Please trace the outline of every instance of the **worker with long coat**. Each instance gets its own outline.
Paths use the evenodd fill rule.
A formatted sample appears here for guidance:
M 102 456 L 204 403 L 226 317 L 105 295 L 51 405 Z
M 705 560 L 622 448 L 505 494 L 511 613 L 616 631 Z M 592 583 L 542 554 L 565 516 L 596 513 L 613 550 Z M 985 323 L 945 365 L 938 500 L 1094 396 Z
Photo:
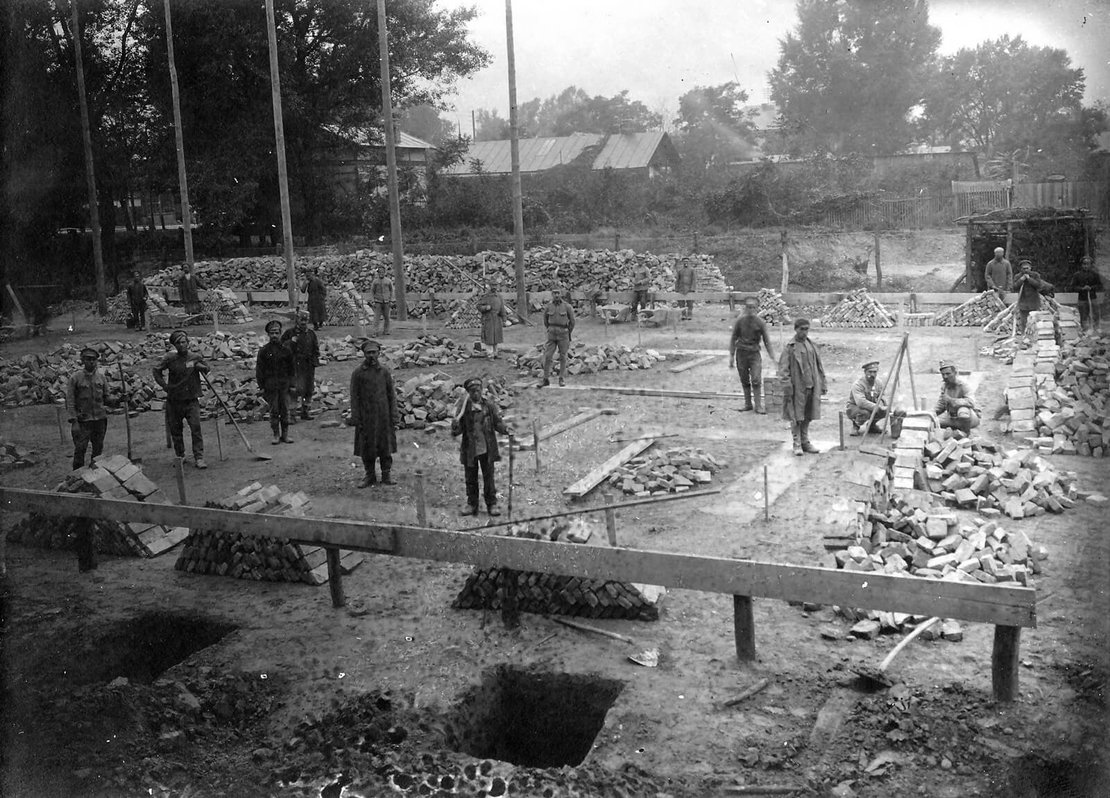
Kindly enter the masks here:
M 178 282 L 178 286 L 182 302 L 187 314 L 197 314 L 201 312 L 201 303 L 198 292 L 207 288 L 195 275 L 191 264 L 186 264 Z
M 508 435 L 509 431 L 501 418 L 496 402 L 482 394 L 483 385 L 481 378 L 471 377 L 464 382 L 465 394 L 460 399 L 452 419 L 451 432 L 453 436 L 461 436 L 460 449 L 460 460 L 463 466 L 467 496 L 467 506 L 462 510 L 462 515 L 477 515 L 479 504 L 479 468 L 482 474 L 482 491 L 489 516 L 500 516 L 496 501 L 495 464 L 500 458 L 496 433 Z
M 289 348 L 293 355 L 294 365 L 293 394 L 300 399 L 299 416 L 306 421 L 311 418 L 309 411 L 312 397 L 314 393 L 315 370 L 319 360 L 319 343 L 315 332 L 307 328 L 308 318 L 304 313 L 298 313 L 294 327 L 284 332 L 280 340 Z M 293 422 L 293 415 L 291 410 L 290 421 Z
M 820 453 L 810 441 L 808 434 L 809 424 L 820 417 L 820 397 L 827 393 L 827 381 L 817 346 L 808 339 L 810 324 L 809 319 L 799 318 L 794 323 L 795 335 L 784 347 L 780 355 L 778 366 L 778 375 L 783 388 L 783 419 L 791 422 L 793 451 L 796 456 L 801 456 L 805 453 Z
M 295 375 L 294 357 L 292 351 L 281 339 L 282 325 L 278 320 L 271 320 L 265 327 L 269 340 L 259 352 L 256 362 L 256 382 L 269 408 L 269 418 L 274 444 L 295 442 L 288 436 L 289 416 L 289 394 Z
M 485 294 L 480 298 L 477 306 L 481 317 L 481 342 L 491 350 L 490 357 L 497 358 L 497 346 L 503 342 L 503 329 L 506 316 L 505 304 L 498 291 L 497 281 L 491 281 Z
M 326 286 L 319 276 L 317 268 L 310 269 L 308 278 L 302 290 L 306 295 L 309 318 L 315 330 L 319 330 L 324 325 L 326 318 L 326 297 L 327 291 Z
M 374 461 L 380 461 L 382 485 L 396 485 L 391 476 L 392 456 L 397 450 L 396 430 L 400 421 L 393 378 L 390 371 L 379 363 L 381 344 L 374 340 L 368 340 L 361 345 L 365 360 L 352 374 L 349 393 L 351 412 L 349 424 L 355 427 L 354 454 L 362 459 L 366 475 L 358 487 L 363 488 L 377 484 Z

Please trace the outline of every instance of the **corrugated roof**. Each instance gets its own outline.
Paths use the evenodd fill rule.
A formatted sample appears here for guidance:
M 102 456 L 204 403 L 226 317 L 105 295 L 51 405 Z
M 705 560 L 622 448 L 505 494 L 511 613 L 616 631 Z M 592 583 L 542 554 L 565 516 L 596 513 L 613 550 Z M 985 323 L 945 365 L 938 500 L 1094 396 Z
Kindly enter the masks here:
M 360 146 L 379 147 L 384 147 L 384 132 L 377 129 L 344 129 L 334 125 L 327 125 L 323 128 L 342 141 Z M 395 146 L 404 149 L 436 149 L 434 145 L 398 129 Z
M 543 171 L 575 160 L 586 148 L 600 143 L 604 136 L 596 134 L 576 134 L 565 137 L 524 138 L 519 140 L 520 168 L 522 173 Z M 472 161 L 477 160 L 481 163 L 483 173 L 506 174 L 511 173 L 511 142 L 507 140 L 473 141 L 463 160 L 446 170 L 446 174 L 460 175 L 472 173 Z
M 663 131 L 651 131 L 647 132 L 626 133 L 610 135 L 602 149 L 593 162 L 593 169 L 613 168 L 617 169 L 644 168 L 648 167 L 664 139 L 669 143 L 669 139 Z

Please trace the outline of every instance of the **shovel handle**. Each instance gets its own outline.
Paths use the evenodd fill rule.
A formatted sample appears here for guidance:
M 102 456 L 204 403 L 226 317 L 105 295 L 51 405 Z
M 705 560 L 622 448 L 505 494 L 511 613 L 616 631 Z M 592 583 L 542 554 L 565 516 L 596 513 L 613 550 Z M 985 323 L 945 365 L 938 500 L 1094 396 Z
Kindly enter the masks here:
M 932 617 L 917 626 L 899 642 L 881 662 L 878 671 L 884 672 L 897 655 L 914 639 L 921 634 L 927 629 L 932 627 L 941 620 L 939 617 Z

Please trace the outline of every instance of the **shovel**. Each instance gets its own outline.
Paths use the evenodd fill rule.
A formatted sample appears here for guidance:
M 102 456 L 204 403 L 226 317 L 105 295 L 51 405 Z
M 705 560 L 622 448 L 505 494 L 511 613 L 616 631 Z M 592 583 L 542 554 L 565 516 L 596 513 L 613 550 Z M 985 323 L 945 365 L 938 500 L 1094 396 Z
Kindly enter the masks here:
M 132 450 L 132 436 L 129 417 L 130 413 L 129 396 L 124 379 L 124 373 L 122 367 L 122 363 L 117 363 L 121 382 L 121 386 L 124 403 L 127 446 L 127 457 L 132 463 L 141 464 L 143 458 L 134 456 Z
M 268 461 L 273 460 L 272 456 L 256 452 L 241 429 L 231 410 L 203 372 L 200 372 L 201 376 L 205 383 L 212 391 L 221 407 L 226 411 L 230 419 L 246 448 L 257 460 Z
M 932 617 L 917 626 L 899 642 L 881 662 L 877 668 L 870 666 L 860 666 L 853 669 L 864 684 L 873 689 L 882 689 L 891 687 L 894 683 L 886 673 L 887 669 L 896 656 L 915 638 L 941 620 L 939 617 Z

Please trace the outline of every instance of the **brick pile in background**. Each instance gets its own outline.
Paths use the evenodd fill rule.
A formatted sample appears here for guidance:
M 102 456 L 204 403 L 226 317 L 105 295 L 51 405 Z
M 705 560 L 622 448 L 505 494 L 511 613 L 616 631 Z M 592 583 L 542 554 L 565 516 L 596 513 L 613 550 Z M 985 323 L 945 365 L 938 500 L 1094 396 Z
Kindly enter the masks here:
M 988 323 L 997 315 L 1006 309 L 1005 302 L 992 290 L 987 290 L 957 306 L 940 311 L 933 315 L 933 324 L 937 326 L 981 326 Z
M 821 318 L 821 325 L 828 327 L 868 327 L 885 328 L 894 327 L 896 322 L 894 315 L 870 295 L 866 289 L 858 289 L 848 293 L 840 302 L 825 312 Z
M 573 375 L 585 373 L 594 373 L 611 370 L 637 370 L 650 369 L 655 363 L 665 360 L 665 356 L 653 349 L 605 344 L 597 346 L 587 346 L 579 342 L 572 342 L 568 357 L 568 373 Z M 543 376 L 543 345 L 538 345 L 530 350 L 517 356 L 515 363 L 520 373 L 538 377 Z M 557 354 L 553 368 L 558 368 L 558 359 Z

